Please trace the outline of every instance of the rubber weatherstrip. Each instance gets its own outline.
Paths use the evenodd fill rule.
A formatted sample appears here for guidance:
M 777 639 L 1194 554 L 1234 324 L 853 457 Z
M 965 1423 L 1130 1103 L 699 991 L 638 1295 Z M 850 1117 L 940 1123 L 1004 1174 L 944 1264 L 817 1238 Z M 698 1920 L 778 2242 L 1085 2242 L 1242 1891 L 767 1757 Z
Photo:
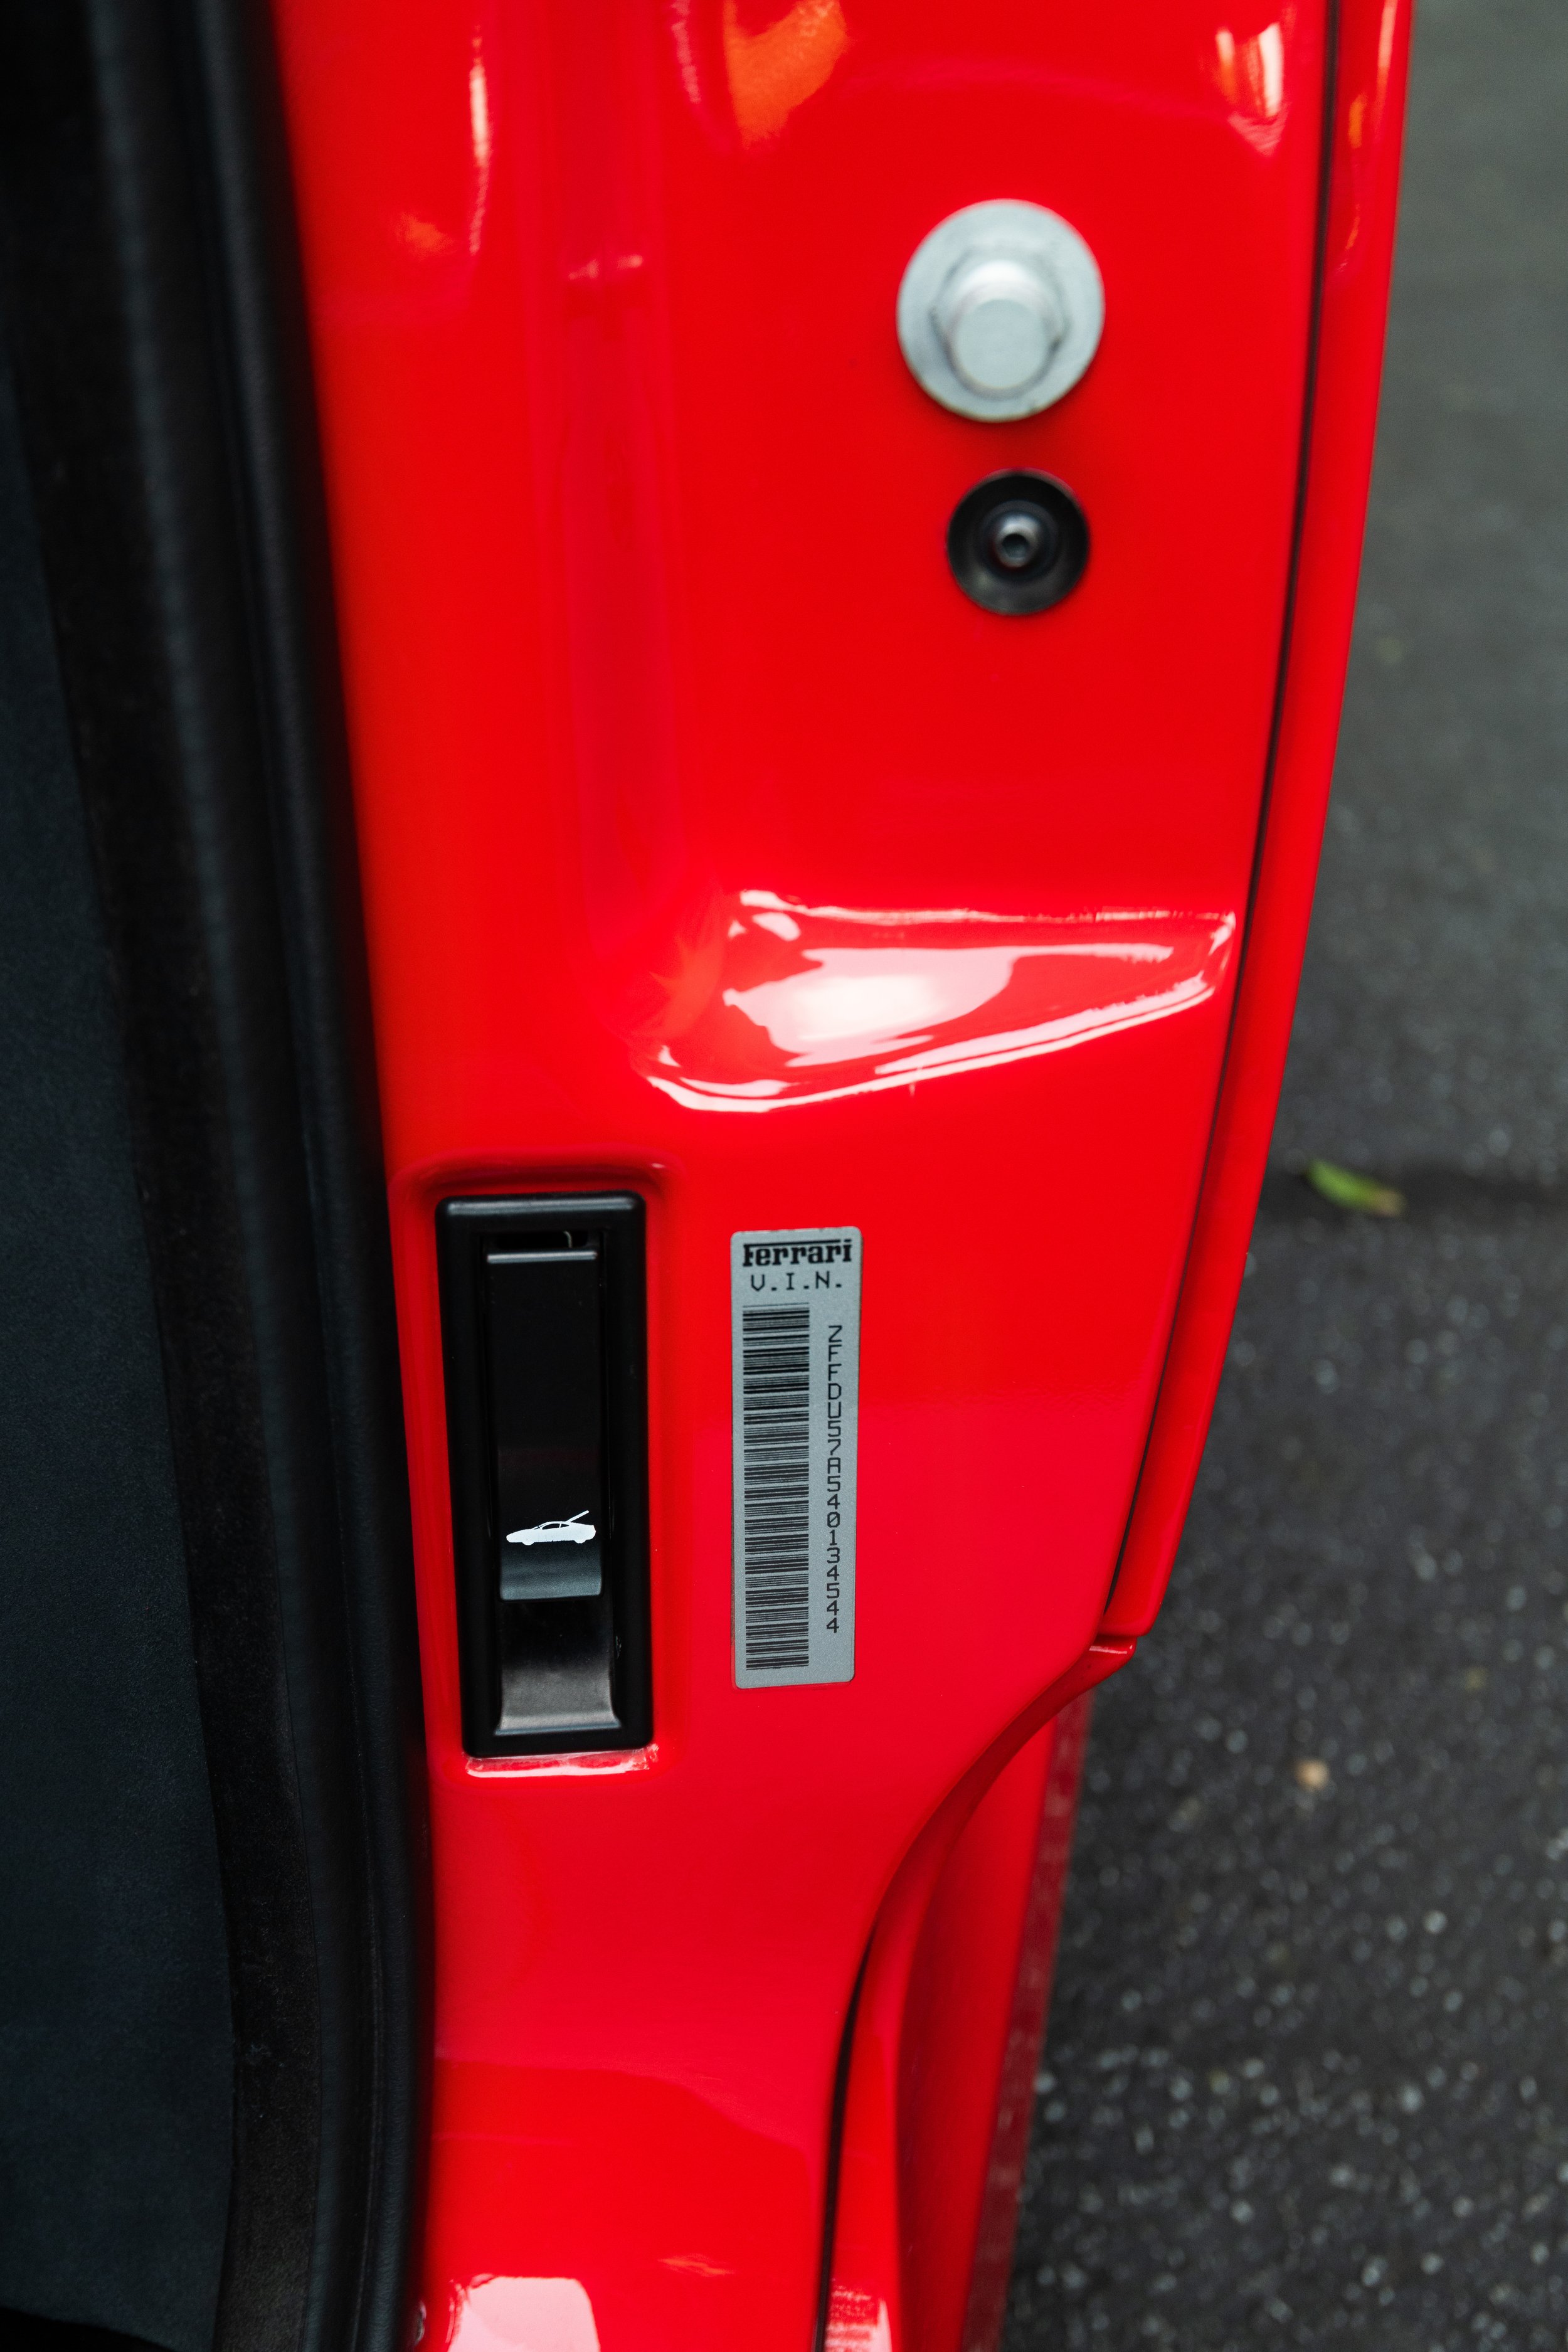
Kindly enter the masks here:
M 0 28 L 0 179 L 5 313 L 64 683 L 108 934 L 185 1540 L 198 1690 L 224 1885 L 236 2050 L 234 2156 L 216 2351 L 389 2352 L 403 2344 L 420 2147 L 426 1877 L 422 1765 L 406 1484 L 368 1013 L 322 515 L 279 117 L 266 16 L 237 0 L 12 0 Z

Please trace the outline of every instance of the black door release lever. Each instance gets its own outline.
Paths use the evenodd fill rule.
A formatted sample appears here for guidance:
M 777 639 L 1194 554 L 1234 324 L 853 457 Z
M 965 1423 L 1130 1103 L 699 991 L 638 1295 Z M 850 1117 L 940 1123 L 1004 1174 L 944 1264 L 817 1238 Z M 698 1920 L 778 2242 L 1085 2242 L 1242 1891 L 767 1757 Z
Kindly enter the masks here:
M 643 1203 L 635 1194 L 445 1202 L 437 1213 L 465 1745 L 475 1755 L 637 1747 L 650 1737 L 646 1437 L 646 1325 Z

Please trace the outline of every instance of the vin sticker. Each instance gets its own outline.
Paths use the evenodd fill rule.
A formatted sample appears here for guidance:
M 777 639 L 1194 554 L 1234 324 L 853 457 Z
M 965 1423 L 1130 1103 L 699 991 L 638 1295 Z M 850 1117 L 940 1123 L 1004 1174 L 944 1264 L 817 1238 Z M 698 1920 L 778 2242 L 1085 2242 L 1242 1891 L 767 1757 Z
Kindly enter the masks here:
M 847 1227 L 735 1234 L 731 1243 L 735 1679 L 741 1687 L 848 1681 L 854 1673 L 855 1534 L 861 1234 Z

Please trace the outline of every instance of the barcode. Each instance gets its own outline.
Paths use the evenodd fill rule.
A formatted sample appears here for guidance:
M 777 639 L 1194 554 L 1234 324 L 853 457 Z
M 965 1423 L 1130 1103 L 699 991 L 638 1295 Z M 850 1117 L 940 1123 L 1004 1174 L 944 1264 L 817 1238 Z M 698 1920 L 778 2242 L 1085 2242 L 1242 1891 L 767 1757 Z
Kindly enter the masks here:
M 742 1688 L 850 1681 L 855 1672 L 855 1538 L 861 1235 L 854 1226 L 735 1234 L 731 1241 L 734 1674 Z
M 810 1311 L 805 1307 L 748 1307 L 742 1315 L 742 1522 L 745 1598 L 745 1663 L 749 1671 L 805 1666 L 809 1664 L 810 1603 Z

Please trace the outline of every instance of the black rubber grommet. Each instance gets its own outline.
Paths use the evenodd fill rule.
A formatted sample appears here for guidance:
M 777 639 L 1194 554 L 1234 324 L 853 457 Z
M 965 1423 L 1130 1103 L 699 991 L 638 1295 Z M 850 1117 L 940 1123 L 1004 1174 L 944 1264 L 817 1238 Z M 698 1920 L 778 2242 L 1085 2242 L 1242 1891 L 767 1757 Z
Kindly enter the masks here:
M 1040 613 L 1066 598 L 1083 574 L 1089 552 L 1089 530 L 1082 509 L 1066 486 L 1042 472 L 1020 469 L 991 475 L 970 490 L 955 508 L 946 534 L 949 561 L 956 583 L 974 603 L 994 613 L 1015 616 Z

